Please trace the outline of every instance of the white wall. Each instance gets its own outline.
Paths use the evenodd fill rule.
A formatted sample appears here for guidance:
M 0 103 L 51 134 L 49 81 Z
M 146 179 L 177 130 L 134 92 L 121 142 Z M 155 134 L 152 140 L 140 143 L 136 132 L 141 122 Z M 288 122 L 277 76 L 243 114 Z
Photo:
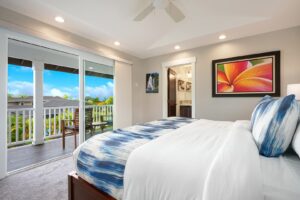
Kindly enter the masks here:
M 118 116 L 116 117 L 118 118 L 114 117 L 114 123 L 113 121 L 114 129 L 127 127 L 132 125 L 132 66 L 128 64 L 121 62 L 116 61 L 115 64 L 115 93 L 116 95 L 114 101 L 114 116 Z
M 140 85 L 144 86 L 145 76 L 146 73 L 157 72 L 161 73 L 162 68 L 161 66 L 163 62 L 195 56 L 197 58 L 196 67 L 196 118 L 204 118 L 216 120 L 226 120 L 249 119 L 253 109 L 260 98 L 237 98 L 212 98 L 212 69 L 211 64 L 212 60 L 231 57 L 277 50 L 281 50 L 281 87 L 282 95 L 286 95 L 286 88 L 288 83 L 300 83 L 300 27 L 297 27 L 269 33 L 246 38 L 225 42 L 219 44 L 202 47 L 197 48 L 172 54 L 165 55 L 142 60 L 141 71 L 135 74 L 134 80 Z M 134 110 L 134 116 L 139 114 L 139 112 L 144 112 L 142 121 L 148 121 L 160 118 L 162 117 L 162 78 L 160 75 L 160 90 L 158 94 L 146 95 L 144 89 L 134 91 L 134 97 L 139 96 L 141 102 L 143 102 L 143 106 Z
M 145 69 L 143 64 L 140 59 L 139 61 L 135 62 L 132 67 L 132 93 L 133 117 L 133 123 L 135 124 L 142 123 L 144 120 L 144 115 L 143 108 L 145 107 L 144 98 L 146 85 L 146 74 L 144 74 L 144 69 Z M 148 93 L 149 96 L 152 93 Z

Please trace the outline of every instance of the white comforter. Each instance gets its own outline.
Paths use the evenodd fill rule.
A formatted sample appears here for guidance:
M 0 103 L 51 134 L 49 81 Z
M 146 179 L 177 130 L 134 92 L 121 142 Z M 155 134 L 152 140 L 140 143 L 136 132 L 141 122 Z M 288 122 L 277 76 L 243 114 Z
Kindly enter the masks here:
M 256 146 L 249 131 L 249 123 L 245 121 L 229 122 L 223 122 L 204 120 L 200 120 L 178 129 L 171 133 L 150 142 L 138 148 L 131 153 L 126 165 L 124 180 L 124 191 L 123 200 L 231 200 L 258 200 L 263 199 L 261 174 L 258 151 Z

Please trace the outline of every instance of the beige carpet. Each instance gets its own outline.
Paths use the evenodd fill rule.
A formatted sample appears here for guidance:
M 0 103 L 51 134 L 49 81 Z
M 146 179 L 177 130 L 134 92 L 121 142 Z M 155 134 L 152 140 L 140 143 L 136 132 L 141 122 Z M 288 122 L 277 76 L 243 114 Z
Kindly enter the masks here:
M 17 174 L 11 175 L 4 179 L 0 181 L 0 200 L 68 200 L 67 185 L 67 174 L 73 170 L 73 162 L 72 157 L 68 157 L 60 160 L 55 161 L 45 165 L 23 172 Z

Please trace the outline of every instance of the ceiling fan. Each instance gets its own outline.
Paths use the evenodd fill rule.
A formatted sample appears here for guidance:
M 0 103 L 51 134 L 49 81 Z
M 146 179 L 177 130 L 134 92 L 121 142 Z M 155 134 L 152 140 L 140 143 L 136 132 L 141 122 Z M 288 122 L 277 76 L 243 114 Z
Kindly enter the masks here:
M 185 17 L 185 16 L 179 8 L 172 2 L 174 0 L 153 0 L 151 4 L 149 5 L 138 14 L 134 19 L 136 21 L 141 21 L 149 15 L 153 10 L 158 9 L 164 9 L 166 12 L 176 23 L 182 21 Z

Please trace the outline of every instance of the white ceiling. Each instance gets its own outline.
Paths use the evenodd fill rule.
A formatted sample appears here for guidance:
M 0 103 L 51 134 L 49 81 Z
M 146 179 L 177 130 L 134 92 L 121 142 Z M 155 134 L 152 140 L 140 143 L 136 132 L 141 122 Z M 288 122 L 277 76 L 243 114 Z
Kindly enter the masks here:
M 0 0 L 0 5 L 7 8 L 60 28 L 139 57 L 144 58 L 174 52 L 174 45 L 179 44 L 183 49 L 187 49 L 220 42 L 217 37 L 222 33 L 226 34 L 228 40 L 254 35 L 300 25 L 300 0 L 174 0 L 174 3 L 185 13 L 186 17 L 182 22 L 178 23 L 173 22 L 167 14 L 162 10 L 156 10 L 152 13 L 142 22 L 137 22 L 132 19 L 152 0 L 44 0 Z M 65 18 L 65 24 L 59 24 L 53 20 L 57 14 Z M 120 41 L 121 46 L 117 47 L 113 44 L 116 40 Z

